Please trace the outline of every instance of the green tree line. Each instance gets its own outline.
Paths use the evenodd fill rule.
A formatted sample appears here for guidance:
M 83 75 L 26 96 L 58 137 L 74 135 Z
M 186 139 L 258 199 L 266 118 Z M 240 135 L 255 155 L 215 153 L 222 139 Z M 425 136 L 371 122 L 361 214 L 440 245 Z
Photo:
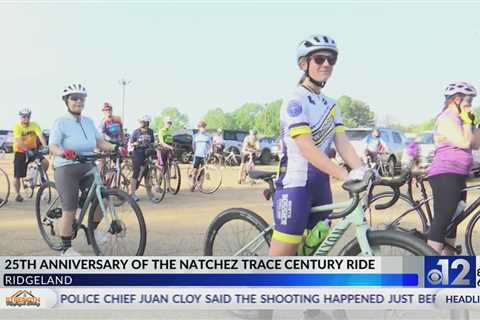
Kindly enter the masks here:
M 282 104 L 282 100 L 280 99 L 264 104 L 253 102 L 247 102 L 231 112 L 226 112 L 220 107 L 213 108 L 207 111 L 202 118 L 208 125 L 208 129 L 215 129 L 220 128 L 227 129 L 246 130 L 255 129 L 262 135 L 278 137 L 280 129 L 280 111 Z M 345 126 L 353 128 L 360 127 L 370 127 L 375 126 L 376 116 L 374 112 L 370 110 L 370 106 L 365 102 L 343 95 L 337 99 L 337 105 L 340 109 L 343 121 Z M 163 126 L 163 120 L 167 117 L 173 119 L 173 129 L 184 128 L 188 128 L 195 125 L 190 122 L 188 116 L 180 111 L 175 107 L 169 107 L 162 110 L 159 116 L 155 117 L 152 126 L 156 131 Z M 433 127 L 433 118 L 427 121 L 416 125 L 406 126 L 394 125 L 399 129 L 406 132 L 417 132 L 429 130 Z M 480 107 L 477 110 L 480 115 Z

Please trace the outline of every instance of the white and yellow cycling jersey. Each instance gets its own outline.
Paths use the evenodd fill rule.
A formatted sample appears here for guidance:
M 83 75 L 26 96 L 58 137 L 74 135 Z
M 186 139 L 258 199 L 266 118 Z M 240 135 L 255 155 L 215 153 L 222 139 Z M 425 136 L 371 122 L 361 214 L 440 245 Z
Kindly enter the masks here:
M 344 129 L 339 108 L 336 105 L 336 101 L 322 94 L 317 94 L 302 86 L 298 86 L 294 93 L 289 99 L 285 99 L 280 112 L 280 126 L 281 142 L 280 177 L 279 181 L 284 188 L 305 186 L 308 180 L 309 170 L 309 163 L 300 153 L 293 139 L 294 137 L 304 134 L 311 134 L 314 143 L 318 149 L 324 152 L 329 149 L 336 133 L 340 132 L 344 132 Z

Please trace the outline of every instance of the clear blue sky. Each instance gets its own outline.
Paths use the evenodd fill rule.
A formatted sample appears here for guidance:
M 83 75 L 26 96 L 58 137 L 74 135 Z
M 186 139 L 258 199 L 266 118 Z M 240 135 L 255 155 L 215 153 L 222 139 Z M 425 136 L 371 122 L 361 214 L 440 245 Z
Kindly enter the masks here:
M 305 2 L 248 4 L 236 3 L 150 3 L 28 4 L 0 4 L 0 128 L 10 128 L 17 119 L 18 108 L 28 106 L 33 110 L 33 117 L 44 127 L 50 127 L 54 119 L 66 111 L 59 95 L 64 86 L 72 82 L 83 82 L 90 91 L 85 112 L 99 122 L 101 114 L 99 106 L 104 100 L 112 101 L 117 114 L 121 112 L 121 88 L 117 81 L 123 76 L 133 81 L 127 88 L 127 126 L 131 129 L 140 115 L 147 113 L 156 116 L 163 107 L 175 106 L 189 115 L 191 121 L 197 121 L 208 109 L 220 107 L 229 112 L 246 102 L 265 103 L 290 94 L 300 76 L 295 60 L 295 49 L 298 42 L 312 33 L 326 33 L 336 39 L 340 49 L 339 61 L 324 91 L 328 95 L 336 98 L 343 94 L 365 101 L 383 119 L 387 114 L 402 123 L 417 123 L 435 115 L 442 102 L 442 90 L 450 80 L 468 80 L 480 89 L 480 5 L 473 2 L 449 3 L 411 1 L 405 4 L 366 2 L 359 4 L 340 2 L 317 4 Z

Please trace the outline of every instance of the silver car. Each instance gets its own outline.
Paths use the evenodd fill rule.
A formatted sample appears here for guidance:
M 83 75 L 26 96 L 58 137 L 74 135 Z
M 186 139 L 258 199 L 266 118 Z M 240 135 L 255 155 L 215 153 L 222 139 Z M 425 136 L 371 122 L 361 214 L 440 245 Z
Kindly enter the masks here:
M 381 128 L 377 128 L 380 134 L 380 138 L 384 141 L 386 149 L 383 156 L 385 161 L 386 161 L 393 167 L 397 168 L 401 166 L 401 162 L 402 156 L 407 140 L 404 134 L 399 130 L 391 128 Z M 345 132 L 353 146 L 359 156 L 363 156 L 366 149 L 366 143 L 367 137 L 372 133 L 372 128 L 347 128 Z

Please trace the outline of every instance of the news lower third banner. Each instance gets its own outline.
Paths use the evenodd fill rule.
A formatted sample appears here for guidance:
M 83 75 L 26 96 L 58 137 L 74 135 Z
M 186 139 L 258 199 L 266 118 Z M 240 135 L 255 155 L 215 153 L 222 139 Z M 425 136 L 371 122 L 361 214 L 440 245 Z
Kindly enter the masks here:
M 221 257 L 10 257 L 0 257 L 0 308 L 111 309 L 258 309 L 373 309 L 430 309 L 473 308 L 480 305 L 480 270 L 476 268 L 480 263 L 477 257 L 246 257 L 239 258 Z

